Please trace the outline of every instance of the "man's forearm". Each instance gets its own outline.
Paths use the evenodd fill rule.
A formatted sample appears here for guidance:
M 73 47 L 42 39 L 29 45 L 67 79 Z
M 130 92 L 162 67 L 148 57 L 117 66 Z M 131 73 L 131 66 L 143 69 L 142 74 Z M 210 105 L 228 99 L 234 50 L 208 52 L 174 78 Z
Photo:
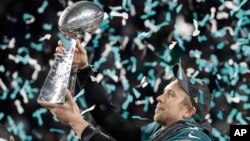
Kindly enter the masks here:
M 119 114 L 115 112 L 114 108 L 109 101 L 106 96 L 106 91 L 97 82 L 92 80 L 91 78 L 95 77 L 95 73 L 91 71 L 90 67 L 89 70 L 85 70 L 79 73 L 78 74 L 78 78 L 81 82 L 82 83 L 82 87 L 84 87 L 85 91 L 84 97 L 88 106 L 96 105 L 94 110 L 91 113 L 96 122 L 111 135 L 118 140 L 121 141 L 125 140 L 136 141 L 140 140 L 140 127 L 137 127 L 128 121 L 122 118 Z

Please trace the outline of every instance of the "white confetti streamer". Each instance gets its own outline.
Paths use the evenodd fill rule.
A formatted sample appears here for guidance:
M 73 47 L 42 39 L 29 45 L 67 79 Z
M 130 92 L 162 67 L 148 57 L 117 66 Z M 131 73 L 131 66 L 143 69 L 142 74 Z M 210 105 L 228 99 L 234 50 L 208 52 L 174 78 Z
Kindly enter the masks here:
M 138 46 L 139 50 L 143 50 L 145 47 L 145 46 L 138 38 L 134 38 L 134 40 L 133 40 L 136 45 Z
M 37 60 L 30 58 L 29 57 L 29 61 L 28 61 L 30 65 L 34 67 L 35 70 L 34 71 L 32 75 L 32 80 L 36 80 L 38 76 L 38 74 L 41 70 L 41 66 L 37 63 Z
M 89 108 L 88 108 L 80 113 L 82 114 L 80 115 L 83 115 L 88 112 L 94 110 L 95 106 L 94 104 L 93 106 L 92 106 Z
M 149 20 L 145 20 L 144 23 L 145 27 L 146 27 L 152 30 L 153 32 L 157 32 L 158 30 L 156 25 L 152 24 Z
M 118 11 L 123 9 L 122 6 L 118 6 L 112 7 L 114 6 L 110 6 L 108 7 L 112 10 Z
M 0 86 L 4 92 L 5 90 L 6 92 L 7 88 L 6 86 L 0 77 Z
M 128 36 L 124 36 L 122 40 L 122 42 L 120 48 L 120 49 L 124 50 L 126 47 L 129 41 L 129 37 Z
M 194 18 L 193 20 L 195 28 L 195 29 L 192 35 L 194 36 L 198 36 L 200 33 L 200 31 L 198 29 L 198 23 Z
M 51 34 L 45 34 L 44 36 L 39 39 L 39 41 L 50 40 L 51 36 Z
M 169 45 L 169 49 L 173 50 L 172 49 L 174 48 L 177 43 L 176 41 L 171 41 L 173 42 Z
M 26 91 L 25 91 L 23 87 L 20 91 L 20 94 L 23 98 L 23 102 L 26 104 L 29 102 Z
M 234 1 L 225 1 L 224 5 L 226 5 L 224 6 L 228 8 L 229 9 L 233 9 L 231 10 L 238 11 L 239 9 L 240 8 L 236 6 L 233 2 Z
M 222 12 L 218 12 L 216 16 L 217 21 L 218 20 L 227 19 L 229 18 L 229 14 L 223 11 Z
M 16 99 L 14 103 L 17 108 L 17 110 L 19 114 L 23 114 L 24 110 L 22 106 L 21 107 L 21 103 L 20 100 Z
M 156 92 L 158 91 L 159 86 L 161 82 L 161 79 L 159 78 L 157 78 L 155 83 L 153 91 Z
M 128 14 L 125 12 L 120 13 L 115 11 L 111 11 L 110 15 L 114 17 L 122 17 L 124 19 L 128 19 Z
M 152 44 L 148 43 L 147 46 L 151 51 L 155 51 L 155 48 Z
M 11 49 L 15 47 L 15 45 L 16 39 L 14 38 L 12 38 L 9 43 L 8 45 L 8 49 L 9 48 Z

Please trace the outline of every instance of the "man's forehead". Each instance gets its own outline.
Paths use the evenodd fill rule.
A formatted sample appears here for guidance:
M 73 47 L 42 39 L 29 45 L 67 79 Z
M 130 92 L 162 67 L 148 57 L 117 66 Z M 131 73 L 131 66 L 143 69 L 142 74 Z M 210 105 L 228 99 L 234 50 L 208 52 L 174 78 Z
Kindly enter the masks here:
M 164 91 L 169 89 L 173 89 L 171 88 L 175 87 L 179 85 L 178 80 L 175 80 L 173 81 L 167 85 L 166 86 L 164 89 Z

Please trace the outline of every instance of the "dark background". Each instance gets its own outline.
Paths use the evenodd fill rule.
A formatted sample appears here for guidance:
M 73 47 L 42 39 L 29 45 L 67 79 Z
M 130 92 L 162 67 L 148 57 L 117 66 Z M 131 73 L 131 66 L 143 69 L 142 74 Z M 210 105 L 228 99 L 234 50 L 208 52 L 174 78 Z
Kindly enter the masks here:
M 229 140 L 229 124 L 249 124 L 250 117 L 249 112 L 250 106 L 249 97 L 250 93 L 249 80 L 249 65 L 250 61 L 249 30 L 249 9 L 250 3 L 245 0 L 226 1 L 222 0 L 141 0 L 94 0 L 95 3 L 99 4 L 108 16 L 101 24 L 101 31 L 93 35 L 86 47 L 89 55 L 89 64 L 94 65 L 103 78 L 101 84 L 108 92 L 108 96 L 112 103 L 117 106 L 117 112 L 132 122 L 142 125 L 153 120 L 154 108 L 156 103 L 155 99 L 162 91 L 166 84 L 170 83 L 172 75 L 171 68 L 174 63 L 181 62 L 186 71 L 193 75 L 197 72 L 197 76 L 208 82 L 213 98 L 212 106 L 208 118 L 213 128 L 213 135 L 216 140 Z M 37 104 L 36 100 L 54 58 L 53 54 L 59 40 L 58 19 L 58 12 L 62 12 L 69 4 L 77 1 L 57 0 L 0 0 L 0 74 L 1 78 L 0 93 L 0 122 L 8 127 L 17 140 L 77 140 L 72 130 L 56 121 L 48 111 Z M 125 12 L 129 15 L 125 25 L 121 25 L 123 18 L 110 16 L 113 7 L 120 6 L 119 13 Z M 149 85 L 145 88 L 136 88 L 140 83 L 143 76 L 149 78 Z M 193 19 L 198 21 L 199 36 L 192 36 L 194 24 Z M 158 31 L 153 31 L 144 24 L 146 20 L 159 27 Z M 82 109 L 86 108 L 83 96 L 76 100 Z M 101 55 L 110 43 L 112 44 L 110 53 L 106 56 Z M 183 17 L 185 24 L 177 24 L 177 17 Z M 136 38 L 144 45 L 142 49 L 134 42 Z M 173 41 L 178 42 L 173 49 L 168 48 Z M 51 35 L 50 39 L 40 41 L 46 34 Z M 122 46 L 125 38 L 130 39 L 126 45 Z M 226 18 L 218 18 L 222 13 L 227 14 Z M 32 17 L 36 19 L 31 23 L 27 23 Z M 211 13 L 211 9 L 216 9 L 213 17 Z M 111 78 L 117 76 L 118 82 Z M 143 101 L 143 104 L 138 105 L 138 101 Z M 143 32 L 147 33 L 147 36 L 143 36 Z M 136 89 L 140 96 L 136 96 Z M 133 8 L 136 13 L 132 14 Z M 18 110 L 18 107 L 24 110 Z

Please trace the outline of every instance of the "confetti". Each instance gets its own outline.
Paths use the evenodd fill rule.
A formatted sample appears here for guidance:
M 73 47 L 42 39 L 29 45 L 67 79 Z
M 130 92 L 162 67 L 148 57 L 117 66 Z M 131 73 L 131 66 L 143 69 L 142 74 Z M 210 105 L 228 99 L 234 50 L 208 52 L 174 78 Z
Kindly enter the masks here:
M 203 0 L 189 0 L 185 3 L 177 0 L 170 1 L 166 0 L 157 1 L 149 0 L 141 1 L 123 0 L 119 2 L 103 2 L 99 0 L 92 1 L 104 9 L 104 18 L 99 29 L 92 34 L 86 33 L 82 39 L 82 45 L 88 52 L 89 64 L 94 66 L 98 71 L 97 76 L 91 76 L 92 80 L 100 84 L 107 91 L 108 97 L 121 111 L 121 116 L 129 120 L 149 120 L 143 117 L 154 114 L 153 107 L 157 102 L 155 96 L 148 96 L 152 93 L 138 91 L 138 88 L 150 88 L 158 95 L 173 78 L 172 66 L 180 59 L 188 76 L 195 78 L 204 77 L 203 81 L 209 82 L 212 89 L 213 100 L 211 104 L 211 112 L 207 118 L 213 126 L 212 134 L 215 140 L 229 140 L 229 124 L 245 124 L 250 122 L 249 112 L 250 106 L 249 98 L 250 92 L 249 82 L 250 40 L 249 28 L 250 20 L 249 2 L 245 0 L 231 1 L 220 0 L 213 4 L 209 1 Z M 8 129 L 22 140 L 44 140 L 44 136 L 53 134 L 66 140 L 79 140 L 72 130 L 68 131 L 65 127 L 54 127 L 59 121 L 44 109 L 37 105 L 36 99 L 54 59 L 53 55 L 58 39 L 62 40 L 68 48 L 70 42 L 58 29 L 58 19 L 64 8 L 73 4 L 73 0 L 67 1 L 61 0 L 55 1 L 43 0 L 39 3 L 31 2 L 29 6 L 23 7 L 24 2 L 19 2 L 17 8 L 15 0 L 11 6 L 6 2 L 2 3 L 3 7 L 1 16 L 2 20 L 0 44 L 1 55 L 0 72 L 0 101 L 1 105 L 0 120 L 8 125 Z M 84 98 L 85 90 L 79 90 L 74 97 L 82 111 L 89 108 Z M 6 110 L 6 105 L 11 108 L 16 110 Z M 51 124 L 45 126 L 47 119 Z M 204 99 L 196 99 L 202 103 Z M 16 32 L 9 32 L 14 28 Z M 139 116 L 135 111 L 140 112 Z

